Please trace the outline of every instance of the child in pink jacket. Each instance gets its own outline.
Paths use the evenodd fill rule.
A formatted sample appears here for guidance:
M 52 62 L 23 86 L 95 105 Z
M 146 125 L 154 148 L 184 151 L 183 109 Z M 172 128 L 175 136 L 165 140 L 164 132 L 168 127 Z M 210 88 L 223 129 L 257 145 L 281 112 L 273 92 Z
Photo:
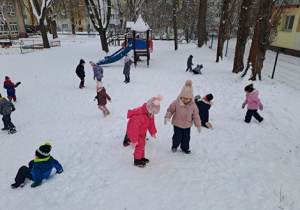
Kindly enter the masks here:
M 166 125 L 169 120 L 173 115 L 172 122 L 174 129 L 174 133 L 172 138 L 173 142 L 171 148 L 173 152 L 176 152 L 179 146 L 184 153 L 188 154 L 192 151 L 189 150 L 190 134 L 190 130 L 193 124 L 194 123 L 197 128 L 199 133 L 201 132 L 201 120 L 199 115 L 199 111 L 197 105 L 195 104 L 192 85 L 192 80 L 187 80 L 180 94 L 176 100 L 170 105 L 166 112 L 165 117 L 164 124 Z
M 127 126 L 127 134 L 131 142 L 130 146 L 135 149 L 133 156 L 134 156 L 134 166 L 143 167 L 149 162 L 149 159 L 145 158 L 145 142 L 146 144 L 145 138 L 147 130 L 149 131 L 150 135 L 154 138 L 156 138 L 156 134 L 157 132 L 154 119 L 154 115 L 160 111 L 160 101 L 162 101 L 162 96 L 157 96 L 159 97 L 154 97 L 149 100 L 140 107 L 136 108 L 132 110 L 128 110 L 127 118 L 129 119 Z
M 263 105 L 260 100 L 258 96 L 259 94 L 258 90 L 257 90 L 253 88 L 253 84 L 249 84 L 251 85 L 247 85 L 244 89 L 246 93 L 246 100 L 243 102 L 242 107 L 243 109 L 247 103 L 247 109 L 248 109 L 245 117 L 245 121 L 246 123 L 250 123 L 252 116 L 257 120 L 262 123 L 263 119 L 258 113 L 258 109 L 263 110 Z

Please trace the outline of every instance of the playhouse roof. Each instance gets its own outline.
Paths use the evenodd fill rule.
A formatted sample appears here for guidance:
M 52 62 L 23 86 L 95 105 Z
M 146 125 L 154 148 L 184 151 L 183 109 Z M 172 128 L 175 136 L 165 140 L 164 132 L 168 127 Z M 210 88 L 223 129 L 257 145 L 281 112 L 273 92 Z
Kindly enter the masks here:
M 140 15 L 134 24 L 131 28 L 131 30 L 133 30 L 139 32 L 144 32 L 150 29 L 150 28 L 147 23 L 145 23 L 141 16 L 142 15 Z

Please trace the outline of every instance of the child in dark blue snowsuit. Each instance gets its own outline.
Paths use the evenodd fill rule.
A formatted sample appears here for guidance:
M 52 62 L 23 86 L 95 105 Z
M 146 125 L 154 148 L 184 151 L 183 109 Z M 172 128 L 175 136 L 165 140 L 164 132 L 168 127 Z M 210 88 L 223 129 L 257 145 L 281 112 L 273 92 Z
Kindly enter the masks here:
M 213 129 L 212 125 L 209 122 L 209 109 L 210 109 L 212 104 L 214 104 L 210 101 L 213 99 L 213 95 L 211 94 L 207 94 L 206 96 L 201 99 L 200 100 L 200 96 L 196 96 L 195 99 L 196 104 L 199 110 L 199 114 L 201 119 L 201 122 L 202 126 L 207 127 L 205 128 Z
M 42 180 L 45 179 L 49 178 L 50 175 L 53 168 L 55 168 L 58 174 L 62 173 L 63 169 L 61 165 L 57 160 L 50 156 L 51 146 L 50 142 L 46 142 L 45 144 L 41 146 L 36 150 L 35 154 L 36 158 L 28 163 L 29 167 L 25 166 L 23 166 L 19 169 L 15 179 L 15 183 L 11 185 L 12 189 L 17 188 L 23 184 L 26 178 L 27 178 L 34 181 L 35 182 L 31 184 L 31 187 L 36 187 L 42 184 Z
M 190 55 L 187 61 L 187 67 L 186 71 L 190 70 L 188 71 L 192 72 L 192 67 L 193 63 L 192 62 L 193 57 L 194 56 Z

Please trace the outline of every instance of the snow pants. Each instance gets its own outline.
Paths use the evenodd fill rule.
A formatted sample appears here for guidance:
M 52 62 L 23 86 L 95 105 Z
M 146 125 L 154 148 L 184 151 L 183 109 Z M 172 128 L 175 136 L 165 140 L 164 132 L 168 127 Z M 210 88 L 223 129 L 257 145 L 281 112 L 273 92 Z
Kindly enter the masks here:
M 172 147 L 175 148 L 179 147 L 180 144 L 180 148 L 185 151 L 189 150 L 190 134 L 190 128 L 185 128 L 185 129 L 174 126 L 174 133 L 172 138 L 173 142 L 173 143 Z
M 30 174 L 31 169 L 30 168 L 26 166 L 22 166 L 18 171 L 18 172 L 15 178 L 15 182 L 19 184 L 25 183 L 24 182 L 26 178 L 27 178 L 31 180 L 33 180 L 31 173 Z
M 247 112 L 245 118 L 245 122 L 248 123 L 251 121 L 252 116 L 257 120 L 260 122 L 264 119 L 258 114 L 257 110 L 247 110 Z
M 140 134 L 138 140 L 138 142 L 135 148 L 134 154 L 133 155 L 135 159 L 139 159 L 140 161 L 140 159 L 145 157 L 145 146 L 146 142 L 145 138 L 145 134 Z
M 7 115 L 3 115 L 3 116 L 2 120 L 4 124 L 4 128 L 9 128 L 7 129 L 15 128 L 14 124 L 11 122 L 11 117 L 10 116 L 11 114 Z

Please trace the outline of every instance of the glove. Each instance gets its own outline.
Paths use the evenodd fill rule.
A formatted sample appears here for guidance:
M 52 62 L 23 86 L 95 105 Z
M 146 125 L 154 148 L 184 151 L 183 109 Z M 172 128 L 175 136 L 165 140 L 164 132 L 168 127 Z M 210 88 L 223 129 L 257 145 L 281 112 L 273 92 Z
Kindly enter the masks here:
M 61 171 L 58 171 L 55 173 L 60 174 L 63 172 L 63 168 Z
M 96 96 L 94 99 L 95 102 L 96 98 Z
M 201 133 L 201 126 L 199 127 L 197 127 L 198 132 Z
M 164 125 L 166 125 L 169 120 L 170 122 L 170 119 L 169 118 L 165 118 L 164 121 Z
M 263 105 L 262 103 L 259 107 L 260 110 L 263 110 Z
M 243 109 L 244 109 L 245 105 L 243 103 L 242 108 Z
M 12 111 L 12 112 L 16 110 L 15 109 L 13 106 Z
M 94 78 L 93 78 L 95 82 L 96 80 L 95 76 Z
M 15 83 L 18 85 L 19 85 L 22 83 L 20 82 Z
M 156 139 L 156 134 L 152 134 L 151 137 L 155 139 Z
M 130 147 L 134 149 L 136 147 L 137 143 L 136 141 L 136 143 L 132 143 L 131 142 Z
M 41 183 L 37 184 L 35 182 L 31 184 L 31 187 L 34 188 L 40 185 L 41 185 Z
M 110 103 L 113 101 L 109 100 Z

